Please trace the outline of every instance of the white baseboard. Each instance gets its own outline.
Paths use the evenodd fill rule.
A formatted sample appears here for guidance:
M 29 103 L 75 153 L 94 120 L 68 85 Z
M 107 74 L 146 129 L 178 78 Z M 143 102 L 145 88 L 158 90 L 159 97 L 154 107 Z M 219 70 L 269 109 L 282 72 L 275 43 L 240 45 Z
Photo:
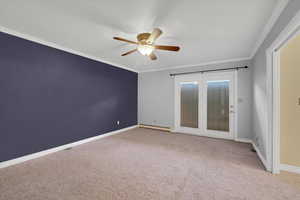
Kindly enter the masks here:
M 235 141 L 238 142 L 244 143 L 248 143 L 252 144 L 252 140 L 247 138 L 236 138 Z
M 170 132 L 182 134 L 184 134 L 196 136 L 205 137 L 217 139 L 229 140 L 233 140 L 233 138 L 229 137 L 225 137 L 221 135 L 215 134 L 200 134 L 196 132 L 192 132 L 180 129 L 179 130 L 175 129 L 171 129 L 171 131 Z
M 164 127 L 152 125 L 139 124 L 139 127 L 142 128 L 152 129 L 157 130 L 171 132 L 171 128 L 167 127 Z
M 138 125 L 134 125 L 126 128 L 110 132 L 97 136 L 85 139 L 72 143 L 53 148 L 39 152 L 14 159 L 2 162 L 0 162 L 0 169 L 3 168 L 17 164 L 30 160 L 44 156 L 53 153 L 83 144 L 90 142 L 110 136 L 118 134 L 125 131 L 139 127 Z M 256 145 L 249 139 L 243 139 L 239 138 L 239 139 L 234 140 L 238 142 L 251 143 L 256 151 L 259 158 L 260 159 L 267 170 L 270 171 L 270 168 L 265 159 Z M 287 165 L 281 164 L 281 170 L 292 172 L 300 174 L 300 167 L 298 167 Z
M 291 165 L 284 164 L 280 164 L 280 170 L 294 173 L 300 174 L 300 167 L 295 166 Z
M 17 164 L 30 160 L 37 158 L 53 153 L 73 147 L 83 144 L 100 139 L 110 136 L 115 135 L 128 130 L 139 127 L 137 126 L 139 125 L 136 125 L 114 131 L 110 132 L 100 135 L 93 137 L 92 137 L 75 142 L 68 144 L 56 147 L 50 149 L 35 153 L 24 156 L 14 159 L 2 162 L 0 162 L 0 169 L 3 168 Z
M 251 139 L 243 138 L 238 138 L 234 141 L 245 143 L 249 143 L 252 144 L 252 145 L 256 152 L 259 158 L 263 164 L 266 170 L 270 172 L 271 172 L 271 168 L 267 161 L 262 154 L 260 150 L 256 145 Z
M 265 168 L 267 171 L 271 171 L 271 168 L 267 161 L 262 154 L 259 149 L 253 141 L 252 144 L 259 158 L 263 164 Z
M 271 172 L 271 168 L 267 161 L 262 155 L 262 154 L 259 149 L 251 139 L 245 138 L 237 138 L 233 141 L 239 142 L 252 144 L 259 158 L 263 164 L 265 168 L 267 171 Z M 181 133 L 177 131 L 173 129 L 174 130 L 170 130 L 172 131 L 170 132 Z M 199 136 L 206 136 L 204 135 L 197 135 Z M 192 135 L 196 135 L 197 134 L 190 134 Z M 221 139 L 225 139 L 227 138 L 223 138 Z M 207 136 L 210 137 L 212 136 Z

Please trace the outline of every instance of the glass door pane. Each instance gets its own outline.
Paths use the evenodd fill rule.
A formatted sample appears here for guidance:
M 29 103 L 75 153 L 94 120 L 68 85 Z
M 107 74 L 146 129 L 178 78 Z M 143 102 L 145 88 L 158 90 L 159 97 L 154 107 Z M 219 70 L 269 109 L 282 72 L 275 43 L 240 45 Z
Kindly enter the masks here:
M 207 84 L 207 129 L 210 130 L 222 131 L 229 132 L 229 80 L 223 80 L 219 81 L 208 81 Z
M 180 121 L 180 125 L 183 127 L 198 128 L 198 117 L 199 91 L 199 87 L 198 82 L 184 82 L 180 83 L 180 108 L 181 112 Z
M 235 89 L 235 72 L 212 72 L 210 73 L 196 74 L 184 75 L 175 77 L 175 107 L 174 130 L 178 132 L 187 133 L 198 135 L 202 135 L 219 138 L 233 139 L 235 131 Z
M 204 84 L 203 99 L 203 120 L 204 134 L 212 136 L 221 138 L 234 139 L 234 128 L 235 118 L 234 114 L 235 102 L 234 92 L 235 76 L 234 72 L 215 72 L 213 73 L 208 73 L 203 75 Z

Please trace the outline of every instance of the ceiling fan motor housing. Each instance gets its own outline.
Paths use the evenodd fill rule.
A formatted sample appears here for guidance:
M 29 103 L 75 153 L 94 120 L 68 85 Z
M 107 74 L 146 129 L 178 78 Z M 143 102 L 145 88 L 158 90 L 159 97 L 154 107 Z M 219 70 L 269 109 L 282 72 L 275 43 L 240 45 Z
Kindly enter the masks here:
M 156 60 L 157 58 L 153 51 L 157 49 L 161 50 L 172 51 L 179 51 L 180 48 L 177 46 L 159 45 L 155 45 L 155 42 L 158 37 L 163 33 L 159 28 L 155 28 L 152 32 L 153 33 L 141 33 L 137 35 L 137 42 L 118 37 L 114 37 L 115 40 L 117 40 L 137 45 L 137 48 L 123 54 L 121 55 L 124 56 L 125 56 L 137 51 L 141 53 L 142 55 L 147 56 L 152 60 Z
M 137 35 L 137 40 L 140 42 L 146 42 L 146 41 L 150 36 L 152 34 L 148 33 L 142 33 Z

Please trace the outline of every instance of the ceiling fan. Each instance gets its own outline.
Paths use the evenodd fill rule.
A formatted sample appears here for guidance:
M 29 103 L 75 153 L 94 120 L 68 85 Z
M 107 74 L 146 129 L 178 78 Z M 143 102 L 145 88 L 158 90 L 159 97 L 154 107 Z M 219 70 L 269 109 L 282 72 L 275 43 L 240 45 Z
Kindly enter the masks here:
M 141 33 L 137 35 L 137 42 L 133 41 L 132 41 L 118 37 L 113 37 L 113 39 L 125 42 L 132 44 L 136 44 L 137 46 L 137 48 L 123 54 L 121 55 L 124 56 L 125 56 L 137 51 L 141 53 L 142 55 L 147 56 L 152 60 L 156 60 L 157 58 L 158 57 L 154 54 L 154 50 L 158 49 L 159 50 L 175 51 L 179 51 L 180 49 L 180 47 L 176 46 L 156 45 L 155 44 L 156 39 L 162 34 L 162 32 L 159 28 L 155 28 L 152 33 Z

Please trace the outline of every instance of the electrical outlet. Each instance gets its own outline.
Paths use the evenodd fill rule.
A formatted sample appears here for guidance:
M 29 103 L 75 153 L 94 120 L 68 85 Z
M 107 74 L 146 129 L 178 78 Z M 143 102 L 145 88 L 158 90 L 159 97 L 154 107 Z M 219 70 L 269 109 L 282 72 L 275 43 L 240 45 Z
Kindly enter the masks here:
M 120 121 L 117 121 L 117 125 L 121 124 L 120 123 Z

